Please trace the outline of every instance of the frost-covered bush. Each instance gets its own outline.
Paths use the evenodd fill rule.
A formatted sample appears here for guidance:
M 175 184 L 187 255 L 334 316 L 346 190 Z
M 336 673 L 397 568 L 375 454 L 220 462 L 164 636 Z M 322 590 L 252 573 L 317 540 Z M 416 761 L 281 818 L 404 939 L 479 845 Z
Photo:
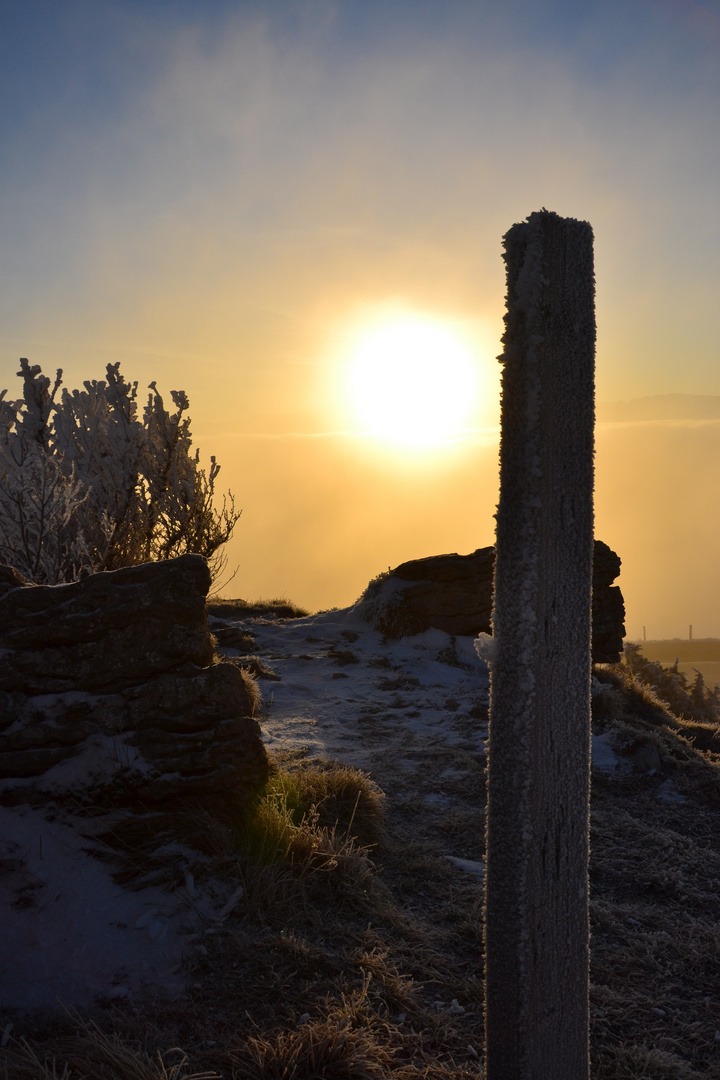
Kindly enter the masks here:
M 200 467 L 198 450 L 193 453 L 187 397 L 183 391 L 171 391 L 175 412 L 168 412 L 154 381 L 141 418 L 138 414 L 137 383 L 127 383 L 119 372 L 119 363 L 107 365 L 107 381 L 85 381 L 83 390 L 59 392 L 63 371 L 58 370 L 53 386 L 38 366 L 21 359 L 22 399 L 9 401 L 5 390 L 0 391 L 0 563 L 11 565 L 32 582 L 51 584 L 74 580 L 87 574 L 195 552 L 208 558 L 216 575 L 225 563 L 219 549 L 228 541 L 240 515 L 229 492 L 215 507 L 215 483 L 220 467 L 212 456 L 208 473 Z

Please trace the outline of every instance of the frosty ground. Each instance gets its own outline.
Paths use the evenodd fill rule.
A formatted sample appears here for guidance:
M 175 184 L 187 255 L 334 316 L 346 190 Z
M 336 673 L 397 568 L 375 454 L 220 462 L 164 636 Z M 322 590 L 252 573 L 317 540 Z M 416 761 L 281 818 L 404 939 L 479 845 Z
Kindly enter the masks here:
M 249 657 L 224 648 L 224 657 L 257 670 L 263 692 L 260 729 L 272 759 L 292 773 L 338 763 L 363 771 L 385 795 L 384 836 L 354 863 L 328 860 L 314 878 L 291 867 L 285 876 L 255 876 L 218 831 L 216 853 L 195 853 L 180 841 L 161 861 L 151 884 L 117 874 L 117 866 L 93 856 L 92 821 L 80 833 L 71 807 L 2 809 L 0 900 L 3 923 L 1 988 L 7 1077 L 41 1077 L 47 1055 L 84 1040 L 105 1063 L 105 1075 L 143 1076 L 140 1060 L 179 1045 L 188 1056 L 187 1070 L 208 1067 L 224 1077 L 326 1076 L 355 1078 L 481 1076 L 482 1038 L 482 903 L 488 674 L 470 639 L 433 631 L 392 642 L 369 628 L 356 608 L 288 620 L 247 618 L 229 602 L 215 607 L 211 625 L 239 625 L 252 634 L 258 650 Z M 719 757 L 664 720 L 661 705 L 625 690 L 611 668 L 598 671 L 593 747 L 592 922 L 593 1071 L 596 1077 L 720 1078 L 720 907 L 715 888 L 720 867 Z M 124 1074 L 97 1050 L 98 1033 L 136 1055 L 134 1069 Z M 30 1037 L 38 1068 L 22 1058 L 18 1037 Z M 58 999 L 74 1013 L 48 1009 Z
M 387 643 L 349 610 L 294 620 L 251 622 L 260 655 L 278 678 L 261 680 L 265 703 L 258 719 L 269 754 L 338 761 L 370 772 L 400 811 L 403 793 L 411 802 L 410 812 L 419 818 L 432 806 L 460 812 L 468 808 L 452 788 L 477 780 L 476 808 L 482 800 L 482 760 L 487 732 L 487 668 L 474 651 L 471 637 L 455 639 L 437 629 L 401 642 Z M 93 818 L 79 820 L 70 809 L 53 804 L 43 807 L 0 807 L 0 855 L 3 859 L 0 892 L 4 932 L 0 945 L 0 1004 L 24 1009 L 61 1002 L 85 1006 L 98 996 L 121 998 L 142 987 L 156 987 L 176 996 L 183 986 L 180 976 L 184 939 L 217 916 L 227 899 L 220 883 L 213 883 L 212 894 L 198 895 L 191 871 L 182 875 L 182 885 L 171 894 L 152 889 L 129 892 L 114 884 L 109 868 L 88 855 L 100 826 Z M 468 835 L 447 856 L 462 860 L 479 851 L 481 836 Z M 236 649 L 222 649 L 225 658 L 240 656 Z M 482 864 L 471 863 L 477 874 Z

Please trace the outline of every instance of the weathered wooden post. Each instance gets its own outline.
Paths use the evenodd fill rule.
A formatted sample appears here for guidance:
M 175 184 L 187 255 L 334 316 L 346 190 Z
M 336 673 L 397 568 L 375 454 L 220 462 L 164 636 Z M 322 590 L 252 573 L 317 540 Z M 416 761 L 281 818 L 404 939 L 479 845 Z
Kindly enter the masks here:
M 511 228 L 504 238 L 507 284 L 502 383 L 500 473 L 493 623 L 487 822 L 486 941 L 487 1080 L 585 1080 L 588 1076 L 588 818 L 589 800 L 591 588 L 593 533 L 594 359 L 595 341 L 593 243 L 591 225 L 543 210 Z

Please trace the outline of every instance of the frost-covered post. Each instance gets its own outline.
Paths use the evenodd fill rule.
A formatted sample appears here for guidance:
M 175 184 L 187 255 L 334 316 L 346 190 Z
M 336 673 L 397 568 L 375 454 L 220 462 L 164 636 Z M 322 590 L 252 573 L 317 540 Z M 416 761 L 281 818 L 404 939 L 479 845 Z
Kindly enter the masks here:
M 589 224 L 541 210 L 510 229 L 504 238 L 507 284 L 501 411 L 500 492 L 497 519 L 488 783 L 486 914 L 486 1015 L 488 1080 L 586 1080 L 588 1073 L 588 844 L 593 506 L 594 376 L 595 319 L 592 229 Z

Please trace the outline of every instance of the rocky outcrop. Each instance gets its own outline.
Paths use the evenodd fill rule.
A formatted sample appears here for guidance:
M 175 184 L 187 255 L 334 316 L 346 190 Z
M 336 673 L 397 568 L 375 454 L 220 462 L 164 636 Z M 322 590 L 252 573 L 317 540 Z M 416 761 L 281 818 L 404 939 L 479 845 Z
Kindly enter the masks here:
M 211 579 L 205 559 L 187 554 L 179 558 L 95 575 L 60 586 L 31 586 L 9 567 L 0 567 L 0 802 L 10 803 L 71 790 L 96 802 L 162 804 L 179 796 L 238 803 L 250 797 L 267 778 L 268 764 L 254 712 L 259 697 L 254 680 L 233 663 L 215 663 L 214 644 L 204 606 Z
M 393 638 L 420 633 L 432 626 L 452 634 L 476 636 L 480 633 L 490 633 L 495 552 L 494 547 L 484 547 L 468 555 L 449 554 L 408 561 L 371 582 L 359 602 L 358 611 L 375 629 Z M 619 573 L 621 560 L 605 543 L 596 540 L 594 546 L 593 573 L 593 662 L 616 662 L 622 653 L 624 633 L 624 604 L 620 588 L 610 585 Z
M 616 663 L 623 654 L 625 608 L 621 588 L 611 585 L 620 573 L 621 559 L 608 545 L 601 541 L 595 539 L 593 557 L 592 641 L 592 657 L 594 663 Z
M 433 627 L 457 635 L 476 635 L 482 630 L 489 633 L 492 604 L 492 586 L 494 562 L 494 547 L 481 548 L 469 555 L 448 554 L 408 561 L 371 582 L 361 598 L 359 612 L 376 629 L 393 638 L 412 635 Z

